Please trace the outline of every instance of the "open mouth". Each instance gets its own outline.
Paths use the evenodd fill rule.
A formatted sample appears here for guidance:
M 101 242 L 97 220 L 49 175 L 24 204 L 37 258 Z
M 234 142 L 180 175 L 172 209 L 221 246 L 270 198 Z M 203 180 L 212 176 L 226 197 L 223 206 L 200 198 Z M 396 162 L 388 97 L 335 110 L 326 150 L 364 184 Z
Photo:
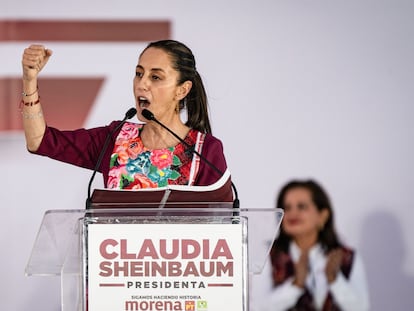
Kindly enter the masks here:
M 139 97 L 138 98 L 139 107 L 142 109 L 148 108 L 150 104 L 150 103 L 147 98 L 141 96 Z

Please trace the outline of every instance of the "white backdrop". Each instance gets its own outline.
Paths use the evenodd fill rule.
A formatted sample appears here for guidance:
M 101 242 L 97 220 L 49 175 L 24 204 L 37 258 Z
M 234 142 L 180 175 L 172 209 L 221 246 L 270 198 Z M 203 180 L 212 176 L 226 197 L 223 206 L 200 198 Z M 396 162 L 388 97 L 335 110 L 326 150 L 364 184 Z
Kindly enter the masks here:
M 170 20 L 172 24 L 172 38 L 185 42 L 192 48 L 209 95 L 214 134 L 223 141 L 229 166 L 238 189 L 242 207 L 273 207 L 278 189 L 291 178 L 311 177 L 321 182 L 331 195 L 334 204 L 338 229 L 347 243 L 361 251 L 367 267 L 373 310 L 408 310 L 414 308 L 414 245 L 411 240 L 413 235 L 414 202 L 412 192 L 414 169 L 413 83 L 414 75 L 414 2 L 407 0 L 310 0 L 260 1 L 221 0 L 199 1 L 179 0 L 169 1 L 151 0 L 96 1 L 2 0 L 0 4 L 0 19 L 82 19 L 137 20 L 157 18 Z M 0 139 L 1 200 L 2 224 L 0 231 L 1 251 L 0 310 L 59 310 L 59 278 L 24 277 L 24 269 L 45 210 L 83 208 L 90 172 L 29 154 L 25 150 L 22 133 L 2 133 Z M 132 77 L 137 57 L 144 44 L 75 44 L 47 44 L 55 53 L 42 76 L 103 74 L 108 78 L 85 127 L 105 124 L 122 117 L 127 109 L 133 105 Z M 0 76 L 19 76 L 22 49 L 29 43 L 3 42 L 0 46 Z M 253 279 L 253 295 L 261 294 L 260 277 Z M 94 187 L 100 187 L 99 175 Z

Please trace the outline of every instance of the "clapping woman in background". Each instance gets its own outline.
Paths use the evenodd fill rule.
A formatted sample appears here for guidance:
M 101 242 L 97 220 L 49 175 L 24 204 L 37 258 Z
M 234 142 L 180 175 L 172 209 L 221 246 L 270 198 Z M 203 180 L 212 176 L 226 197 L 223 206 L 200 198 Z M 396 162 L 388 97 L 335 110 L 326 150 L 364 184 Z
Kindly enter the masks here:
M 363 263 L 357 252 L 344 244 L 337 235 L 334 224 L 333 210 L 328 196 L 322 187 L 316 182 L 312 180 L 293 180 L 282 187 L 277 200 L 277 207 L 284 210 L 284 216 L 279 234 L 273 245 L 270 255 L 272 288 L 264 300 L 259 310 L 265 311 L 288 310 L 319 310 L 328 311 L 334 310 L 361 311 L 369 309 L 369 298 L 366 277 Z

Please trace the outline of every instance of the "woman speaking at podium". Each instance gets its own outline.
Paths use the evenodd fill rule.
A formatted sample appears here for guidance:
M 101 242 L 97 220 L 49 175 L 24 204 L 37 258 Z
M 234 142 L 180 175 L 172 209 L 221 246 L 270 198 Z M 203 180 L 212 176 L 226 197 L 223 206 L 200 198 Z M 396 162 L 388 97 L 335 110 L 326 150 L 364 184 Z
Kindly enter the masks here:
M 204 186 L 213 184 L 221 178 L 224 173 L 228 174 L 222 142 L 211 134 L 206 92 L 201 78 L 196 68 L 196 64 L 192 51 L 182 43 L 172 40 L 163 40 L 150 43 L 143 51 L 139 57 L 133 81 L 133 89 L 136 110 L 128 111 L 123 121 L 114 121 L 108 125 L 89 129 L 80 129 L 64 131 L 48 126 L 43 115 L 41 103 L 41 88 L 38 84 L 38 76 L 52 55 L 52 51 L 41 45 L 31 45 L 25 49 L 22 57 L 23 83 L 21 110 L 27 147 L 30 152 L 103 173 L 105 187 L 112 189 L 136 189 L 164 187 L 170 185 Z M 135 115 L 145 124 L 126 122 Z M 185 123 L 181 120 L 181 112 L 184 108 L 187 112 L 187 119 Z M 228 196 L 232 197 L 230 186 Z

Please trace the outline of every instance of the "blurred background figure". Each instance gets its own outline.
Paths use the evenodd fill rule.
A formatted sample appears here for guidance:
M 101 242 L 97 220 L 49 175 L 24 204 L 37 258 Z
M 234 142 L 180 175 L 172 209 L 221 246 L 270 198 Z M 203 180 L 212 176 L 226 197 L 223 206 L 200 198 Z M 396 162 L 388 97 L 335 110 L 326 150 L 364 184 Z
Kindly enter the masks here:
M 292 180 L 282 187 L 277 199 L 277 207 L 284 210 L 284 216 L 278 236 L 274 242 L 270 254 L 270 260 L 269 287 L 270 291 L 255 309 L 263 311 L 290 310 L 347 310 L 351 311 L 369 310 L 369 296 L 364 265 L 358 253 L 344 244 L 339 238 L 335 230 L 333 210 L 328 195 L 318 183 L 312 180 Z

